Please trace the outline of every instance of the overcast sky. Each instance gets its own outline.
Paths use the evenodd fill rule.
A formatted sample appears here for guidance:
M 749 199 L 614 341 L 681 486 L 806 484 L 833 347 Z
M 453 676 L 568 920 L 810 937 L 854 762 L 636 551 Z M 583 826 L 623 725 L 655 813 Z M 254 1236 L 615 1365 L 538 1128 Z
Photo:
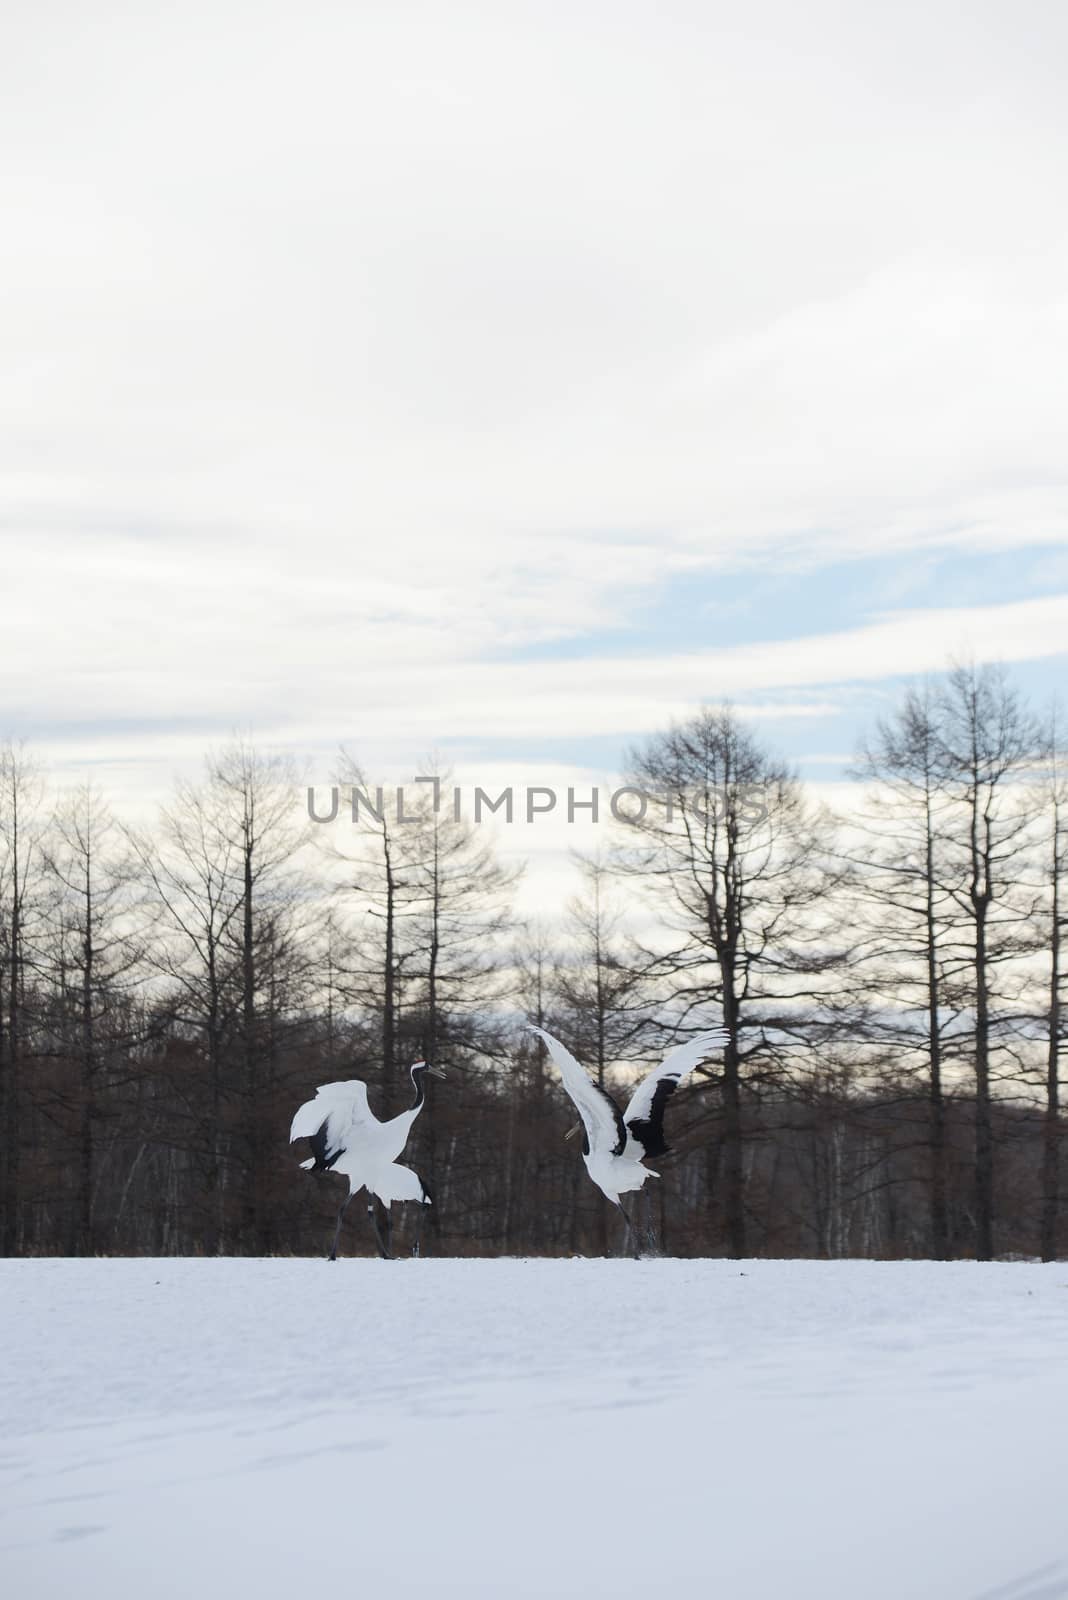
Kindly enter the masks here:
M 613 769 L 628 741 L 727 694 L 809 773 L 832 775 L 908 673 L 936 670 L 950 653 L 1010 661 L 1040 701 L 1064 683 L 1068 632 L 1068 9 L 1060 4 L 555 3 L 115 4 L 18 0 L 4 7 L 0 48 L 0 408 L 0 732 L 33 737 L 63 772 L 94 766 L 119 799 L 158 788 L 235 727 L 306 755 L 323 779 L 340 740 L 395 773 L 433 747 L 480 774 Z

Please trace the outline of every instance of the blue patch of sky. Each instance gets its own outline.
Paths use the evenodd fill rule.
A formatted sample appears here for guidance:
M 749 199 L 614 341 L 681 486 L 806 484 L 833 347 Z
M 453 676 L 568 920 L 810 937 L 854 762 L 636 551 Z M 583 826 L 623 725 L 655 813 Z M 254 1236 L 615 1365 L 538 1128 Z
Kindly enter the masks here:
M 762 564 L 728 571 L 708 569 L 670 576 L 654 591 L 631 604 L 626 628 L 608 628 L 509 651 L 509 661 L 586 660 L 616 656 L 651 656 L 802 638 L 860 627 L 893 611 L 1004 604 L 1068 590 L 1068 549 L 1036 545 L 1006 552 L 931 551 L 864 555 L 819 566 Z M 910 677 L 898 675 L 877 681 L 843 682 L 733 697 L 742 704 L 794 701 L 834 708 L 811 716 L 770 715 L 753 720 L 756 735 L 814 782 L 840 779 L 867 731 L 899 701 Z M 641 734 L 609 734 L 576 737 L 563 734 L 547 738 L 443 737 L 433 743 L 452 762 L 483 764 L 491 777 L 495 764 L 562 764 L 580 766 L 608 775 L 620 772 L 628 749 L 642 742 Z M 234 732 L 234 718 L 102 718 L 31 725 L 11 708 L 0 708 L 0 729 L 5 737 L 66 738 L 200 733 L 208 744 Z M 1056 693 L 1068 718 L 1068 654 L 1062 657 L 1011 664 L 1010 676 L 1037 711 L 1045 712 Z M 695 685 L 694 698 L 716 699 L 716 685 Z M 314 754 L 333 757 L 339 741 L 331 740 Z M 354 732 L 353 749 L 362 744 Z
M 815 692 L 813 698 L 833 709 L 812 716 L 762 716 L 749 720 L 753 732 L 762 745 L 782 758 L 804 779 L 820 785 L 845 780 L 865 738 L 873 734 L 880 717 L 890 716 L 916 678 L 902 675 L 872 683 L 833 685 Z M 556 764 L 580 767 L 607 778 L 622 772 L 628 750 L 645 743 L 645 735 L 608 735 L 530 739 L 469 738 L 439 741 L 438 748 L 449 762 L 482 767 L 487 782 L 493 781 L 495 767 L 508 770 L 511 777 L 524 763 L 531 765 L 531 782 L 539 782 L 538 767 Z M 1008 664 L 1009 678 L 1038 716 L 1046 716 L 1055 693 L 1068 720 L 1068 657 Z
M 674 574 L 646 599 L 632 606 L 628 627 L 597 630 L 516 650 L 511 661 L 590 660 L 615 656 L 651 656 L 803 638 L 862 627 L 893 612 L 1009 604 L 1068 590 L 1068 549 L 1034 545 L 1010 551 L 976 553 L 958 549 L 860 556 L 815 567 L 797 566 Z M 742 703 L 795 701 L 833 708 L 809 716 L 768 715 L 753 720 L 755 734 L 812 781 L 840 780 L 880 716 L 890 713 L 914 678 L 902 673 L 875 682 L 862 680 L 733 697 Z M 561 761 L 612 773 L 620 769 L 625 751 L 641 738 L 607 735 L 580 739 L 458 741 L 452 754 L 456 760 Z M 1065 656 L 1010 664 L 1010 676 L 1037 711 L 1044 714 L 1056 694 L 1068 710 L 1068 619 L 1066 615 Z M 707 685 L 708 699 L 715 700 L 715 685 Z
M 658 587 L 628 603 L 626 623 L 518 647 L 507 654 L 512 662 L 651 655 L 815 636 L 855 628 L 891 612 L 1011 603 L 1068 589 L 1068 551 L 1062 547 L 1034 546 L 1010 551 L 976 553 L 954 548 L 866 555 L 810 567 L 799 563 L 729 569 L 708 568 L 670 574 Z
M 915 684 L 916 676 L 900 675 L 867 685 L 830 686 L 825 698 L 839 707 L 833 715 L 808 719 L 770 719 L 760 724 L 760 732 L 794 765 L 803 777 L 815 782 L 841 780 L 864 739 L 874 733 L 878 718 L 890 715 L 901 702 L 908 687 Z M 1055 700 L 1068 716 L 1068 653 L 1057 657 L 1006 663 L 1007 676 L 1035 715 L 1045 721 Z M 1066 653 L 1068 649 L 1068 630 L 1066 626 Z

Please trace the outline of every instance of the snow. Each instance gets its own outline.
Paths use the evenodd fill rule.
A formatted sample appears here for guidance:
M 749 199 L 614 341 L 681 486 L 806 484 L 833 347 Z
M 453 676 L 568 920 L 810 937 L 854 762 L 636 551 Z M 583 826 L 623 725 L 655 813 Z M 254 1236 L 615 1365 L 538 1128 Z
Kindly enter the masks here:
M 650 1594 L 690 1600 L 1048 1600 L 1068 1594 L 1064 1466 L 1068 1402 L 1068 1265 L 675 1261 L 349 1260 L 0 1261 L 0 1587 L 15 1600 L 293 1596 L 334 1585 L 371 1600 L 405 1597 L 625 1597 Z

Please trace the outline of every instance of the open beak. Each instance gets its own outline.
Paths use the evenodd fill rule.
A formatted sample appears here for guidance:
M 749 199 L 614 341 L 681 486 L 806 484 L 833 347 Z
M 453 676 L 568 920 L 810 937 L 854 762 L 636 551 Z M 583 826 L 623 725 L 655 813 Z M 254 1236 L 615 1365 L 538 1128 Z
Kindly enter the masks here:
M 569 1140 L 575 1137 L 581 1130 L 581 1123 L 577 1123 L 570 1128 L 565 1135 L 565 1139 Z
M 446 1079 L 446 1072 L 444 1068 L 436 1065 L 432 1065 L 428 1064 L 428 1070 L 430 1074 L 439 1079 Z

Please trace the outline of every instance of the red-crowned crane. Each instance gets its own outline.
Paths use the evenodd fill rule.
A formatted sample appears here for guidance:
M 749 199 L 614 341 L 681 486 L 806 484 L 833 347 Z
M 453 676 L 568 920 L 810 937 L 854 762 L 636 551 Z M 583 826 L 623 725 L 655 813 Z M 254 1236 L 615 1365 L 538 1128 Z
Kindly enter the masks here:
M 419 1060 L 410 1068 L 414 1096 L 411 1108 L 384 1122 L 370 1111 L 366 1084 L 358 1079 L 320 1085 L 314 1097 L 299 1108 L 291 1124 L 290 1142 L 308 1137 L 314 1154 L 301 1163 L 302 1168 L 341 1173 L 349 1179 L 349 1193 L 339 1209 L 329 1260 L 335 1261 L 344 1215 L 353 1196 L 363 1187 L 368 1193 L 368 1210 L 380 1256 L 390 1260 L 391 1219 L 387 1231 L 387 1242 L 383 1242 L 373 1207 L 376 1196 L 389 1212 L 392 1201 L 416 1201 L 428 1206 L 432 1199 L 415 1171 L 396 1162 L 406 1145 L 413 1124 L 425 1101 L 425 1073 L 444 1078 L 444 1070 Z
M 530 1031 L 541 1037 L 559 1070 L 564 1087 L 579 1112 L 583 1130 L 583 1155 L 591 1179 L 622 1213 L 630 1240 L 637 1246 L 632 1221 L 620 1199 L 620 1195 L 640 1190 L 648 1178 L 660 1175 L 643 1165 L 645 1159 L 670 1152 L 662 1131 L 665 1105 L 680 1081 L 706 1057 L 725 1046 L 729 1037 L 723 1028 L 706 1031 L 672 1050 L 636 1087 L 624 1112 L 608 1092 L 599 1086 L 561 1042 L 541 1028 L 531 1027 Z

